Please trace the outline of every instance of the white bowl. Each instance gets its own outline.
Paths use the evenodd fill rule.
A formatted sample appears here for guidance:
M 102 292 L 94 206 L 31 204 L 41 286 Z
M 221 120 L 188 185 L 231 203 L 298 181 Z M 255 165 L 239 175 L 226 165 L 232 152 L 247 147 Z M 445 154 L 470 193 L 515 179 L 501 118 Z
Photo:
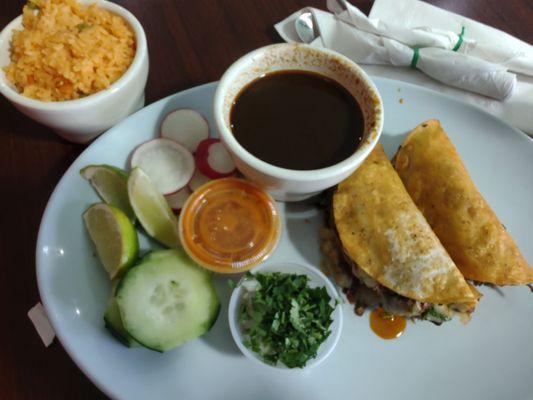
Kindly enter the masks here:
M 221 139 L 232 155 L 239 170 L 249 179 L 257 183 L 270 192 L 275 199 L 283 201 L 298 201 L 312 196 L 337 184 L 351 174 L 363 161 L 377 143 L 381 134 L 383 123 L 383 105 L 378 91 L 366 73 L 352 61 L 339 53 L 326 49 L 318 49 L 304 44 L 275 44 L 255 50 L 236 61 L 225 73 L 221 79 L 214 98 L 214 116 Z M 281 70 L 302 70 L 320 73 L 338 82 L 352 94 L 361 106 L 365 122 L 365 129 L 362 142 L 354 154 L 339 163 L 325 168 L 313 170 L 291 170 L 268 164 L 247 151 L 233 136 L 230 125 L 230 114 L 233 103 L 240 92 L 246 85 L 268 72 Z
M 46 102 L 30 98 L 19 94 L 17 90 L 6 78 L 3 67 L 10 63 L 10 44 L 13 30 L 22 28 L 22 16 L 17 17 L 0 32 L 0 91 L 16 108 L 29 117 L 53 129 L 62 137 L 73 142 L 86 143 L 118 122 L 144 106 L 144 94 L 148 73 L 148 55 L 146 38 L 143 28 L 137 19 L 127 10 L 120 6 L 104 0 L 96 2 L 99 6 L 123 17 L 133 29 L 136 40 L 136 52 L 131 65 L 121 77 L 106 89 L 83 98 L 68 101 Z
M 326 341 L 321 344 L 317 353 L 317 357 L 308 361 L 304 368 L 289 368 L 283 364 L 272 365 L 264 362 L 259 355 L 246 347 L 243 343 L 243 336 L 238 321 L 238 317 L 244 291 L 240 283 L 233 291 L 229 302 L 228 313 L 229 324 L 231 333 L 236 344 L 243 354 L 252 361 L 268 367 L 280 370 L 300 372 L 315 367 L 324 361 L 333 351 L 339 340 L 342 329 L 343 321 L 342 309 L 340 304 L 334 305 L 334 310 L 332 316 L 331 332 Z M 327 277 L 320 271 L 314 267 L 291 263 L 278 263 L 274 264 L 263 264 L 249 271 L 254 274 L 260 272 L 278 272 L 298 274 L 306 274 L 309 278 L 309 287 L 325 286 L 328 293 L 333 302 L 340 298 L 339 294 L 335 287 Z

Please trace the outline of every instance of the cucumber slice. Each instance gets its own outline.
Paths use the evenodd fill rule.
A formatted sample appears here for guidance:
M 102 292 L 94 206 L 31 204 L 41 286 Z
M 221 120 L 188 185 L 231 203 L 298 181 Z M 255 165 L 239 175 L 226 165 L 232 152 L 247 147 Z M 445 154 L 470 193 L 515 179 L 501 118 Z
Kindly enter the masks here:
M 126 331 L 123 325 L 118 305 L 113 292 L 108 302 L 107 308 L 104 317 L 105 327 L 123 344 L 128 347 L 136 347 L 141 345 Z
M 141 263 L 129 270 L 118 285 L 116 296 L 122 321 L 126 330 L 133 338 L 144 346 L 153 350 L 163 352 L 180 345 L 207 332 L 215 322 L 219 312 L 220 304 L 211 281 L 210 273 L 197 265 L 180 249 L 153 251 L 143 258 Z

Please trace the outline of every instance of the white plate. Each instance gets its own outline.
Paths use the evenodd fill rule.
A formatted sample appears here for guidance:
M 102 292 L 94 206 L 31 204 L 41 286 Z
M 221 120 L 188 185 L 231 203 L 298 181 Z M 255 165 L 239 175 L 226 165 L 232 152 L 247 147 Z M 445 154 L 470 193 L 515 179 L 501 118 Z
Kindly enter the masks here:
M 438 327 L 426 322 L 410 324 L 400 340 L 382 341 L 369 330 L 368 316 L 356 317 L 348 304 L 344 305 L 344 329 L 335 351 L 322 365 L 304 374 L 295 375 L 266 369 L 245 358 L 234 344 L 228 327 L 227 302 L 230 292 L 224 276 L 215 280 L 223 306 L 218 321 L 208 334 L 166 354 L 160 354 L 144 349 L 127 349 L 111 337 L 104 328 L 102 318 L 109 290 L 109 283 L 95 256 L 82 224 L 81 213 L 98 198 L 77 172 L 86 164 L 107 163 L 125 168 L 130 151 L 138 144 L 157 135 L 160 120 L 170 110 L 180 107 L 193 107 L 209 117 L 212 129 L 211 104 L 216 84 L 212 83 L 182 92 L 152 104 L 119 124 L 94 142 L 73 164 L 60 181 L 52 195 L 43 217 L 37 244 L 37 274 L 41 297 L 60 340 L 69 354 L 89 378 L 110 397 L 124 399 L 307 399 L 444 399 L 457 398 L 480 399 L 530 399 L 533 392 L 533 295 L 526 287 L 504 288 L 501 294 L 486 288 L 480 288 L 484 295 L 470 323 L 464 327 L 456 320 Z M 385 104 L 385 126 L 382 141 L 390 156 L 408 131 L 425 119 L 438 118 L 452 139 L 478 187 L 516 240 L 529 262 L 533 262 L 533 247 L 530 242 L 533 232 L 533 143 L 521 133 L 474 107 L 436 93 L 403 83 L 375 78 Z M 285 224 L 280 245 L 269 262 L 289 262 L 318 265 L 320 259 L 317 230 L 322 221 L 320 214 L 312 207 L 300 204 L 281 205 Z

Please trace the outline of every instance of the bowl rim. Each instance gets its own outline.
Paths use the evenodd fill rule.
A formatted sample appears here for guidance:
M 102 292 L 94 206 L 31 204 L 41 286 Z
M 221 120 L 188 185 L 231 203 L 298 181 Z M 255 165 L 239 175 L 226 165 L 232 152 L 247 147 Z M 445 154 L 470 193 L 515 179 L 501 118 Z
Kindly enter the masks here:
M 317 366 L 327 359 L 332 353 L 339 342 L 343 327 L 343 318 L 342 301 L 336 302 L 332 314 L 336 314 L 336 319 L 332 320 L 330 336 L 320 345 L 322 346 L 331 340 L 330 346 L 323 354 L 317 354 L 316 358 L 309 360 L 303 368 L 290 368 L 283 365 L 272 365 L 265 362 L 257 355 L 243 344 L 240 331 L 240 328 L 236 322 L 236 316 L 238 303 L 242 296 L 243 290 L 240 280 L 237 285 L 232 291 L 228 305 L 228 321 L 231 334 L 235 343 L 241 352 L 248 358 L 258 364 L 274 369 L 296 373 L 308 370 Z M 251 269 L 249 272 L 253 273 L 274 271 L 273 272 L 284 270 L 284 273 L 304 273 L 309 276 L 312 274 L 318 277 L 320 281 L 326 288 L 332 300 L 341 299 L 337 288 L 325 274 L 317 268 L 306 264 L 302 264 L 290 261 L 284 262 L 277 261 L 273 263 L 264 263 Z M 297 272 L 291 269 L 292 267 L 302 272 Z
M 136 78 L 137 72 L 142 68 L 144 59 L 147 57 L 147 42 L 145 32 L 137 18 L 129 11 L 119 5 L 106 0 L 97 0 L 93 1 L 83 1 L 83 3 L 90 4 L 95 4 L 124 18 L 133 30 L 136 41 L 136 49 L 134 57 L 130 65 L 120 78 L 107 88 L 82 98 L 70 100 L 48 102 L 31 98 L 23 95 L 13 89 L 3 70 L 4 66 L 0 66 L 0 91 L 6 98 L 15 103 L 30 108 L 46 111 L 60 111 L 73 110 L 92 105 L 110 96 L 124 88 L 129 82 Z M 0 43 L 11 40 L 12 31 L 22 26 L 22 15 L 20 15 L 7 24 L 0 33 Z
M 352 60 L 341 54 L 326 48 L 318 48 L 299 43 L 278 43 L 259 48 L 241 57 L 228 68 L 221 78 L 214 97 L 213 108 L 213 114 L 218 131 L 222 140 L 230 150 L 240 158 L 244 163 L 266 175 L 279 179 L 292 180 L 302 182 L 307 182 L 326 179 L 339 175 L 348 174 L 361 163 L 370 153 L 378 142 L 383 130 L 384 112 L 383 102 L 379 91 L 366 72 Z M 231 131 L 225 124 L 223 109 L 224 99 L 227 89 L 240 72 L 248 68 L 257 58 L 261 58 L 266 52 L 275 50 L 281 47 L 308 48 L 310 50 L 321 53 L 328 57 L 335 57 L 352 69 L 358 76 L 363 84 L 375 97 L 378 101 L 374 108 L 378 110 L 376 117 L 375 133 L 363 141 L 352 155 L 338 163 L 321 169 L 305 170 L 296 170 L 279 167 L 268 163 L 258 158 L 248 151 L 236 140 Z

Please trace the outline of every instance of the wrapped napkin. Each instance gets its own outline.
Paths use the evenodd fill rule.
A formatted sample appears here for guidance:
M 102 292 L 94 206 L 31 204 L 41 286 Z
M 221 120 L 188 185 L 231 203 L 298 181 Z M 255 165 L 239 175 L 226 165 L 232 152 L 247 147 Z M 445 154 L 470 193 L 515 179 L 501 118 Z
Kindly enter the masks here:
M 376 76 L 382 76 L 417 84 L 442 92 L 476 105 L 533 135 L 533 77 L 527 76 L 532 74 L 533 47 L 505 33 L 472 20 L 417 0 L 376 0 L 368 18 L 356 8 L 344 2 L 330 0 L 328 6 L 336 15 L 319 10 L 312 9 L 327 18 L 323 18 L 324 23 L 318 27 L 319 36 L 310 44 L 314 46 L 327 46 L 324 42 L 324 36 L 330 39 L 351 30 L 338 27 L 344 26 L 376 36 L 385 37 L 380 34 L 386 30 L 390 34 L 384 38 L 389 40 L 393 36 L 400 39 L 399 43 L 408 47 L 430 45 L 447 52 L 494 64 L 501 64 L 494 69 L 504 72 L 508 69 L 518 73 L 515 92 L 505 102 L 493 100 L 488 97 L 465 91 L 463 83 L 453 87 L 443 84 L 412 68 L 400 68 L 390 64 L 368 64 L 358 61 L 369 74 Z M 294 14 L 275 26 L 285 41 L 300 41 L 294 26 L 294 21 L 305 9 Z M 347 42 L 336 44 L 334 49 L 345 54 L 347 49 L 351 48 L 347 34 Z M 366 52 L 371 53 L 372 40 L 362 42 Z M 417 67 L 421 65 L 420 49 Z M 452 51 L 457 45 L 462 38 L 456 51 Z
M 502 45 L 497 42 L 480 42 L 466 35 L 466 28 L 463 24 L 460 33 L 427 26 L 423 26 L 410 28 L 399 25 L 393 22 L 387 22 L 379 18 L 368 17 L 357 8 L 344 0 L 328 0 L 327 5 L 329 10 L 334 13 L 339 20 L 355 27 L 360 30 L 393 39 L 411 47 L 435 47 L 454 51 L 500 65 L 511 71 L 533 76 L 533 52 Z
M 533 77 L 533 47 L 526 43 L 506 33 L 478 22 L 450 12 L 417 0 L 376 0 L 368 18 L 372 21 L 379 21 L 383 24 L 390 24 L 410 30 L 428 30 L 436 32 L 445 32 L 449 33 L 463 31 L 462 43 L 456 51 L 506 66 L 511 71 Z M 327 5 L 339 11 L 342 7 L 342 3 L 332 2 Z M 338 15 L 341 19 L 342 10 Z M 403 15 L 399 20 L 398 15 Z M 333 3 L 338 3 L 337 7 Z
M 437 47 L 412 48 L 407 45 L 383 35 L 383 31 L 389 28 L 384 24 L 375 27 L 368 18 L 361 13 L 354 18 L 355 14 L 343 13 L 346 20 L 355 21 L 356 26 L 339 19 L 334 14 L 313 8 L 305 8 L 275 26 L 282 38 L 289 42 L 301 41 L 294 26 L 299 16 L 306 12 L 311 13 L 318 35 L 310 44 L 317 47 L 325 47 L 339 52 L 356 62 L 364 64 L 377 64 L 416 68 L 432 78 L 445 84 L 460 88 L 502 100 L 508 98 L 513 92 L 516 82 L 516 76 L 508 72 L 506 67 L 452 51 Z M 429 35 L 418 35 L 422 32 L 409 32 L 404 28 L 405 33 L 412 33 L 409 39 L 416 43 L 419 36 L 422 42 L 442 46 L 452 42 L 453 38 L 424 32 Z M 390 35 L 401 33 L 397 30 L 393 32 L 385 32 Z M 368 31 L 381 32 L 382 36 Z M 361 25 L 365 30 L 358 29 Z M 348 4 L 351 9 L 356 8 Z

